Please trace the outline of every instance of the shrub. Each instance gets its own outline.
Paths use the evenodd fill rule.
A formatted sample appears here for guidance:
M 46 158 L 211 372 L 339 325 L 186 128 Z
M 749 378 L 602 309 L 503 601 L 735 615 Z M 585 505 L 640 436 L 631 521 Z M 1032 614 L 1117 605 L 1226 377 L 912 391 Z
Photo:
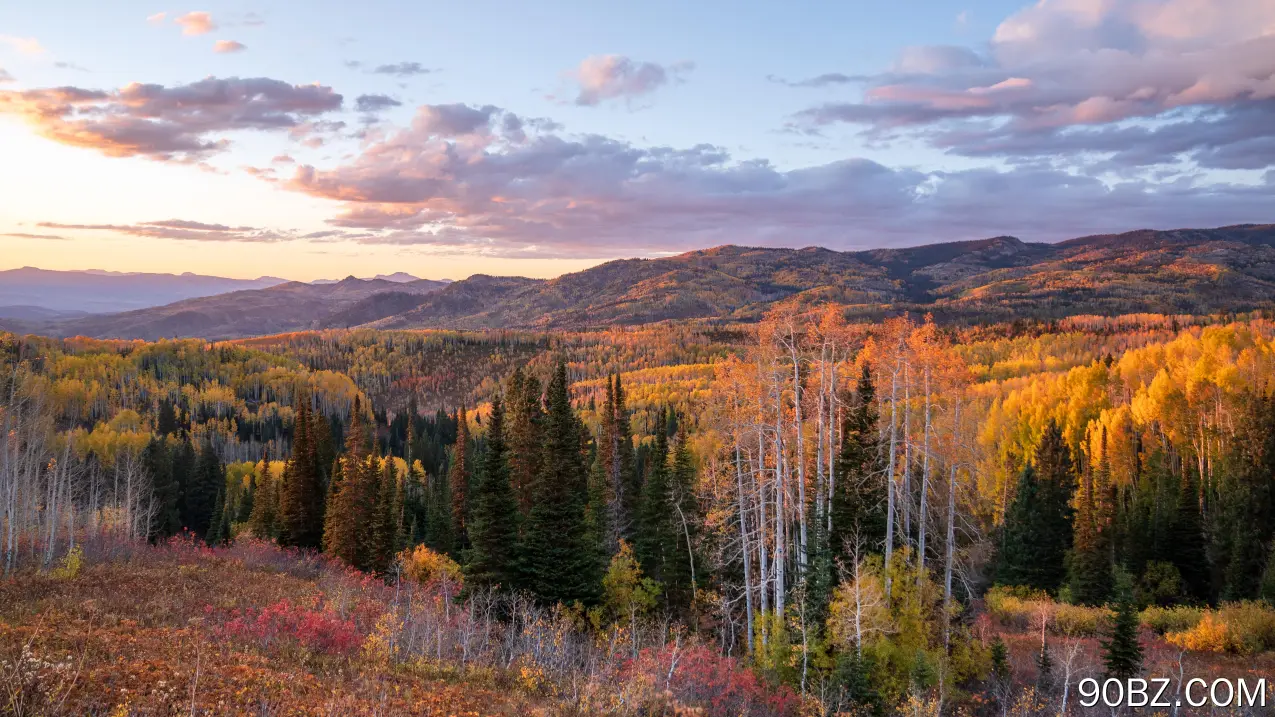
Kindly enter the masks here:
M 1112 611 L 1102 607 L 1089 607 L 1065 604 L 1059 604 L 1055 607 L 1054 616 L 1055 630 L 1058 634 L 1081 637 L 1091 637 L 1101 634 L 1103 623 L 1112 617 Z
M 295 646 L 313 652 L 332 655 L 350 655 L 361 646 L 361 637 L 353 622 L 342 618 L 330 609 L 323 610 L 309 609 L 284 599 L 259 611 L 235 612 L 235 617 L 226 622 L 223 628 L 228 636 L 257 643 L 264 648 L 275 646 Z
M 1235 603 L 1224 603 L 1218 611 L 1219 618 L 1227 626 L 1232 642 L 1231 649 L 1241 654 L 1250 655 L 1269 650 L 1275 649 L 1275 610 L 1262 602 L 1252 601 L 1246 601 Z
M 642 685 L 640 701 L 654 713 L 671 713 L 660 709 L 684 707 L 698 708 L 697 714 L 729 716 L 797 715 L 801 703 L 792 690 L 784 686 L 771 688 L 753 671 L 734 658 L 723 655 L 711 646 L 700 644 L 682 645 L 668 644 L 664 646 L 643 649 L 624 671 L 623 680 L 632 687 Z
M 1033 617 L 1041 612 L 1042 604 L 1051 604 L 1052 602 L 1046 593 L 1025 587 L 1009 586 L 995 586 L 986 593 L 984 598 L 989 613 L 1006 627 L 1022 630 L 1030 627 Z
M 399 559 L 402 563 L 404 576 L 423 585 L 427 585 L 444 580 L 454 585 L 460 585 L 463 580 L 462 572 L 460 566 L 448 556 L 434 551 L 423 544 L 399 553 Z
M 1199 607 L 1181 606 L 1167 607 L 1151 606 L 1141 612 L 1140 617 L 1140 624 L 1161 635 L 1172 633 L 1184 632 L 1193 628 L 1204 618 L 1205 611 Z
M 1185 650 L 1201 652 L 1225 652 L 1231 646 L 1231 642 L 1227 626 L 1217 618 L 1213 612 L 1205 612 L 1197 624 L 1191 628 L 1183 631 L 1173 632 L 1166 635 L 1166 641 Z

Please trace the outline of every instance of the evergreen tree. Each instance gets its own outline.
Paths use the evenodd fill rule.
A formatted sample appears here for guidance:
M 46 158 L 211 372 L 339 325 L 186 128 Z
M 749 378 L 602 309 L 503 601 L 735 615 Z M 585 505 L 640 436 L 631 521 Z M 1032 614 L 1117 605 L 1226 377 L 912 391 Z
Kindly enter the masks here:
M 367 559 L 366 570 L 380 574 L 387 572 L 394 558 L 398 534 L 398 527 L 395 514 L 395 508 L 398 502 L 398 482 L 392 459 L 387 456 L 383 462 L 383 467 L 378 473 L 373 506 L 368 524 L 366 553 Z
M 347 436 L 346 449 L 331 482 L 331 493 L 324 522 L 324 550 L 359 570 L 374 567 L 375 559 L 373 541 L 378 499 L 380 495 L 381 469 L 376 459 L 367 452 L 367 441 L 362 417 L 356 409 Z
M 178 432 L 180 428 L 174 408 L 173 404 L 166 400 L 164 400 L 159 403 L 159 408 L 156 419 L 156 434 L 161 438 Z
M 278 534 L 278 520 L 277 516 L 279 481 L 270 475 L 270 466 L 267 454 L 257 466 L 256 473 L 257 489 L 255 493 L 251 512 L 248 521 L 249 529 L 254 536 L 264 539 L 275 539 Z
M 236 511 L 234 522 L 239 523 L 247 523 L 250 518 L 258 490 L 257 471 L 254 466 L 254 471 L 249 476 L 249 481 L 246 488 L 242 493 Z
M 1170 540 L 1170 561 L 1177 567 L 1187 594 L 1198 601 L 1208 600 L 1210 593 L 1210 572 L 1203 528 L 1203 521 L 1200 508 L 1199 486 L 1194 467 L 1184 467 L 1177 499 L 1177 507 Z
M 1043 693 L 1048 693 L 1053 691 L 1055 685 L 1054 664 L 1047 641 L 1042 639 L 1041 648 L 1036 660 L 1037 675 L 1036 686 L 1039 691 Z
M 211 546 L 225 545 L 231 537 L 231 528 L 230 515 L 233 511 L 224 484 L 218 491 L 212 520 L 206 538 L 207 544 Z
M 665 556 L 664 584 L 669 607 L 678 613 L 685 614 L 692 604 L 696 589 L 696 561 L 695 550 L 699 527 L 700 513 L 695 490 L 695 468 L 688 437 L 684 430 L 679 430 L 673 452 L 667 505 L 665 509 L 669 515 L 672 531 L 670 549 Z
M 1135 677 L 1141 672 L 1143 653 L 1138 637 L 1139 619 L 1137 607 L 1134 601 L 1132 581 L 1129 575 L 1123 570 L 1117 570 L 1116 575 L 1114 593 L 1116 597 L 1114 608 L 1115 614 L 1108 638 L 1102 642 L 1105 653 L 1104 660 L 1107 676 L 1120 679 L 1127 679 Z
M 581 444 L 582 427 L 571 406 L 565 363 L 559 362 L 547 391 L 547 410 L 544 422 L 543 462 L 533 489 L 532 503 L 525 535 L 522 579 L 524 586 L 545 603 L 581 601 L 586 604 L 596 603 L 599 597 L 601 577 L 595 551 L 591 549 L 585 517 L 585 497 L 587 493 L 587 474 Z
M 1078 487 L 1074 505 L 1075 513 L 1073 548 L 1068 558 L 1068 584 L 1072 599 L 1079 604 L 1100 606 L 1106 599 L 1110 591 L 1113 562 L 1113 549 L 1111 539 L 1111 496 L 1107 465 L 1104 461 L 1089 471 Z
M 996 571 L 997 582 L 1006 585 L 1020 585 L 1053 592 L 1061 586 L 1066 576 L 1066 557 L 1072 543 L 1072 510 L 1070 499 L 1075 480 L 1069 451 L 1057 425 L 1050 421 L 1036 451 L 1034 465 L 1029 465 L 1021 472 L 1014 498 L 1006 513 Z
M 201 538 L 206 537 L 214 521 L 215 514 L 219 494 L 224 490 L 224 472 L 220 461 L 211 444 L 206 442 L 202 447 L 196 460 L 192 476 L 185 493 L 183 522 L 185 527 Z
M 188 491 L 195 479 L 195 470 L 198 459 L 198 455 L 188 436 L 183 436 L 181 442 L 174 446 L 170 455 L 172 482 L 173 486 L 177 493 L 177 502 L 178 520 L 176 533 L 187 528 L 189 514 L 186 504 Z
M 508 400 L 507 438 L 509 450 L 510 478 L 520 511 L 525 518 L 530 512 L 534 484 L 539 473 L 544 455 L 542 441 L 544 414 L 541 404 L 542 386 L 536 377 L 524 375 L 522 368 L 516 368 L 510 379 L 507 392 Z
M 469 491 L 471 476 L 468 454 L 469 446 L 467 411 L 462 406 L 457 415 L 457 434 L 448 479 L 451 501 L 451 532 L 453 544 L 453 551 L 459 555 L 469 546 L 469 539 L 467 526 L 469 510 Z
M 318 466 L 314 432 L 315 424 L 310 414 L 310 398 L 304 397 L 300 400 L 295 422 L 292 452 L 278 498 L 279 543 L 283 545 L 317 549 L 321 545 L 324 527 L 324 495 L 320 470 Z M 359 401 L 356 396 L 354 407 L 356 417 L 359 411 Z
M 832 565 L 850 565 L 853 559 L 850 554 L 854 542 L 859 539 L 870 552 L 878 552 L 883 548 L 886 518 L 886 477 L 880 469 L 875 391 L 869 366 L 865 364 L 862 368 L 853 398 L 846 397 L 846 404 L 850 407 L 843 418 L 840 449 L 836 461 L 834 489 L 831 504 L 831 525 L 828 540 Z
M 643 485 L 638 514 L 638 530 L 634 546 L 635 554 L 644 574 L 661 583 L 665 580 L 666 563 L 677 542 L 669 506 L 670 481 L 668 463 L 668 445 L 667 432 L 657 427 L 654 446 L 647 458 L 647 475 Z M 655 425 L 661 427 L 666 425 L 665 409 L 661 409 Z
M 478 473 L 470 523 L 471 548 L 465 570 L 468 585 L 495 585 L 511 587 L 516 583 L 518 559 L 518 528 L 519 514 L 510 479 L 508 452 L 504 436 L 504 409 L 501 397 L 493 398 L 490 417 L 487 423 L 488 433 L 486 448 Z
M 180 532 L 182 526 L 180 510 L 180 485 L 173 474 L 172 453 L 162 438 L 155 437 L 149 441 L 142 455 L 142 461 L 147 474 L 151 476 L 155 503 L 155 514 L 152 519 L 149 538 L 153 541 L 163 540 Z

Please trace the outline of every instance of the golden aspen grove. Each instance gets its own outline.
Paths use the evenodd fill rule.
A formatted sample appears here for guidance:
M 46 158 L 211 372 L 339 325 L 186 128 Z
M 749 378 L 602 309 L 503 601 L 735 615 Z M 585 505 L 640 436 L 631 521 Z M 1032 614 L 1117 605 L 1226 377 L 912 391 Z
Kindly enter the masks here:
M 1275 556 L 1272 551 L 1275 325 L 1261 313 L 1208 316 L 1142 314 L 970 325 L 902 313 L 882 322 L 856 323 L 843 305 L 774 307 L 759 322 L 717 327 L 696 322 L 581 332 L 327 330 L 219 342 L 59 339 L 4 334 L 3 473 L 3 696 L 13 714 L 219 712 L 670 714 L 691 708 L 709 714 L 1080 714 L 1076 676 L 1105 674 L 1118 607 L 1132 604 L 1137 671 L 1259 677 L 1275 667 Z

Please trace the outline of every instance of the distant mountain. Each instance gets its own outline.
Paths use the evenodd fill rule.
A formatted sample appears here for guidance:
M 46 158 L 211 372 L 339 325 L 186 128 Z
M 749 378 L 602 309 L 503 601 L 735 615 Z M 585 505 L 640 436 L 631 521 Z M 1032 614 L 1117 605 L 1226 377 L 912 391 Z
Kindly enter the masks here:
M 244 280 L 192 274 L 121 273 L 98 270 L 76 271 L 57 271 L 25 267 L 0 272 L 0 306 L 26 306 L 61 311 L 76 311 L 92 313 L 116 312 L 162 305 L 185 299 L 207 296 L 245 289 L 260 289 L 285 283 L 283 279 L 272 277 Z
M 48 334 L 151 339 L 166 336 L 233 338 L 287 331 L 361 326 L 390 329 L 433 328 L 485 328 L 578 329 L 676 320 L 755 321 L 780 303 L 808 307 L 835 301 L 857 318 L 874 319 L 903 311 L 934 314 L 941 321 L 967 321 L 1048 318 L 1087 313 L 1211 313 L 1271 307 L 1275 301 L 1275 225 L 1242 225 L 1215 229 L 1135 232 L 1079 238 L 1055 244 L 1027 243 L 1013 237 L 843 253 L 822 248 L 784 249 L 723 246 L 665 258 L 616 260 L 550 280 L 476 275 L 457 282 L 346 279 L 332 284 L 297 283 L 181 301 L 164 306 L 103 316 L 2 319 L 0 326 Z
M 406 283 L 420 281 L 419 278 L 405 272 L 398 272 L 391 274 L 377 274 L 373 279 L 399 283 Z M 341 280 L 329 279 L 318 279 L 308 283 L 316 285 L 324 285 L 337 283 Z M 450 280 L 445 279 L 441 282 L 450 283 Z
M 41 331 L 63 336 L 81 335 L 102 338 L 139 338 L 149 340 L 178 337 L 195 337 L 218 339 L 351 325 L 339 316 L 373 296 L 386 293 L 425 294 L 443 287 L 443 283 L 426 280 L 404 283 L 381 280 L 364 280 L 351 277 L 333 284 L 316 285 L 299 282 L 291 282 L 264 289 L 236 291 L 212 296 L 185 300 L 162 306 L 108 315 L 97 315 L 46 324 Z M 361 323 L 381 316 L 365 311 L 358 314 Z
M 1244 225 L 1203 230 L 1143 231 L 1079 238 L 1055 244 L 1026 243 L 1012 237 L 855 252 L 820 249 L 765 249 L 725 246 L 654 260 L 618 260 L 546 281 L 475 276 L 423 297 L 417 307 L 368 324 L 380 328 L 452 327 L 457 328 L 579 328 L 693 318 L 741 321 L 755 320 L 780 301 L 810 306 L 830 300 L 847 306 L 849 311 L 867 319 L 906 309 L 955 320 L 1047 318 L 1084 313 L 1210 313 L 1270 306 L 1275 299 L 1275 225 Z

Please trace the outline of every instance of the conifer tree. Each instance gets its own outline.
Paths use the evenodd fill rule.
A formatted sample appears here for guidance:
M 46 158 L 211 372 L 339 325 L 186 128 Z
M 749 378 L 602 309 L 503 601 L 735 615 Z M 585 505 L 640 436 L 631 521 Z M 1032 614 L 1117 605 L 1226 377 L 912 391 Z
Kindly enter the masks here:
M 294 427 L 292 454 L 288 461 L 288 468 L 278 498 L 279 543 L 283 545 L 307 548 L 319 548 L 322 542 L 324 526 L 324 496 L 313 433 L 315 424 L 310 414 L 310 399 L 304 396 L 300 401 Z M 356 416 L 360 405 L 356 397 L 355 410 Z
M 368 528 L 366 553 L 367 561 L 365 569 L 380 574 L 387 571 L 394 557 L 398 534 L 398 528 L 395 516 L 395 508 L 398 501 L 397 478 L 392 459 L 387 456 L 379 473 Z
M 545 603 L 581 601 L 586 604 L 595 604 L 599 598 L 601 577 L 595 551 L 591 547 L 585 517 L 587 486 L 587 472 L 581 445 L 582 427 L 571 406 L 565 363 L 559 362 L 547 391 L 547 409 L 544 421 L 543 462 L 533 488 L 532 503 L 525 535 L 522 584 Z
M 152 478 L 155 503 L 155 513 L 151 521 L 150 540 L 156 541 L 165 539 L 180 532 L 181 528 L 180 501 L 180 487 L 176 478 L 173 474 L 172 453 L 162 438 L 151 438 L 142 454 L 142 461 L 146 471 Z
M 467 525 L 470 508 L 469 501 L 469 491 L 471 476 L 468 454 L 469 446 L 467 411 L 462 406 L 457 415 L 457 435 L 448 477 L 451 501 L 451 531 L 454 551 L 460 555 L 469 545 Z
M 187 487 L 184 504 L 185 510 L 183 517 L 184 526 L 201 538 L 206 537 L 215 519 L 219 492 L 224 491 L 225 480 L 222 465 L 211 444 L 206 442 L 202 447 L 197 458 L 190 483 Z
M 1075 513 L 1073 547 L 1068 559 L 1068 584 L 1072 600 L 1083 605 L 1102 605 L 1110 592 L 1113 563 L 1113 549 L 1111 539 L 1111 495 L 1104 449 L 1104 461 L 1090 469 L 1080 482 L 1074 503 Z
M 1112 678 L 1127 679 L 1135 677 L 1141 672 L 1143 653 L 1139 640 L 1139 619 L 1137 607 L 1134 601 L 1132 581 L 1129 575 L 1123 570 L 1116 570 L 1114 593 L 1116 600 L 1114 607 L 1115 613 L 1108 638 L 1102 642 L 1104 650 L 1104 661 L 1107 676 Z
M 223 481 L 217 495 L 216 505 L 211 523 L 206 539 L 207 544 L 211 546 L 225 545 L 231 537 L 231 522 L 230 515 L 234 511 Z
M 535 376 L 526 376 L 520 366 L 512 374 L 508 383 L 507 399 L 508 403 L 507 440 L 509 451 L 510 479 L 520 510 L 525 519 L 531 509 L 533 488 L 543 459 L 542 438 L 544 415 L 541 403 L 541 384 Z
M 357 410 L 352 417 L 344 454 L 340 460 L 339 473 L 331 482 L 332 488 L 324 523 L 324 550 L 354 567 L 366 569 L 371 565 L 373 557 L 372 544 L 373 527 L 380 484 L 380 467 L 374 457 L 368 454 L 363 418 Z M 360 406 L 356 398 L 356 409 Z
M 255 468 L 249 476 L 249 480 L 248 484 L 242 493 L 236 510 L 235 523 L 247 523 L 251 515 L 258 491 L 257 472 Z
M 666 424 L 665 409 L 661 409 L 655 424 L 657 426 L 654 446 L 647 458 L 647 475 L 643 485 L 638 516 L 638 530 L 634 546 L 635 554 L 644 574 L 659 582 L 664 582 L 666 562 L 676 543 L 669 507 L 669 497 L 668 436 L 663 428 Z
M 267 454 L 257 466 L 257 489 L 254 496 L 252 509 L 248 519 L 249 529 L 254 536 L 264 539 L 275 539 L 278 534 L 278 520 L 277 516 L 278 494 L 280 480 L 270 475 L 269 458 Z
M 178 432 L 180 428 L 173 404 L 167 400 L 160 401 L 156 422 L 156 434 L 161 438 Z
M 1194 467 L 1184 467 L 1177 499 L 1176 511 L 1170 541 L 1173 548 L 1170 552 L 1170 560 L 1178 569 L 1187 595 L 1199 601 L 1206 601 L 1210 595 L 1210 571 L 1200 509 L 1199 486 Z
M 1051 420 L 1038 446 L 1033 465 L 1029 465 L 1021 472 L 1015 496 L 1006 513 L 996 575 L 998 582 L 1005 585 L 1021 585 L 1054 593 L 1066 578 L 1066 556 L 1072 542 L 1072 509 L 1069 503 L 1075 480 L 1069 451 L 1057 425 Z
M 853 397 L 845 401 L 850 406 L 842 422 L 841 441 L 835 472 L 835 488 L 831 503 L 831 527 L 827 538 L 833 565 L 851 565 L 852 559 L 847 550 L 857 538 L 869 546 L 869 552 L 879 552 L 885 536 L 886 478 L 880 469 L 875 391 L 869 366 L 864 364 Z
M 504 408 L 501 397 L 493 398 L 491 412 L 487 425 L 488 432 L 486 450 L 482 458 L 478 473 L 470 523 L 471 548 L 465 568 L 467 584 L 512 587 L 516 582 L 518 559 L 518 529 L 519 513 L 510 480 L 508 452 L 504 436 Z
M 696 590 L 696 560 L 695 551 L 699 529 L 700 513 L 695 490 L 695 468 L 688 437 L 684 429 L 680 429 L 675 442 L 670 473 L 670 481 L 666 511 L 669 515 L 672 532 L 671 548 L 665 557 L 665 587 L 670 608 L 683 614 L 691 606 Z
M 170 455 L 172 482 L 177 494 L 177 503 L 178 519 L 175 533 L 186 529 L 188 525 L 189 512 L 186 506 L 188 492 L 195 479 L 195 470 L 198 459 L 198 454 L 186 434 L 177 445 L 173 447 Z

